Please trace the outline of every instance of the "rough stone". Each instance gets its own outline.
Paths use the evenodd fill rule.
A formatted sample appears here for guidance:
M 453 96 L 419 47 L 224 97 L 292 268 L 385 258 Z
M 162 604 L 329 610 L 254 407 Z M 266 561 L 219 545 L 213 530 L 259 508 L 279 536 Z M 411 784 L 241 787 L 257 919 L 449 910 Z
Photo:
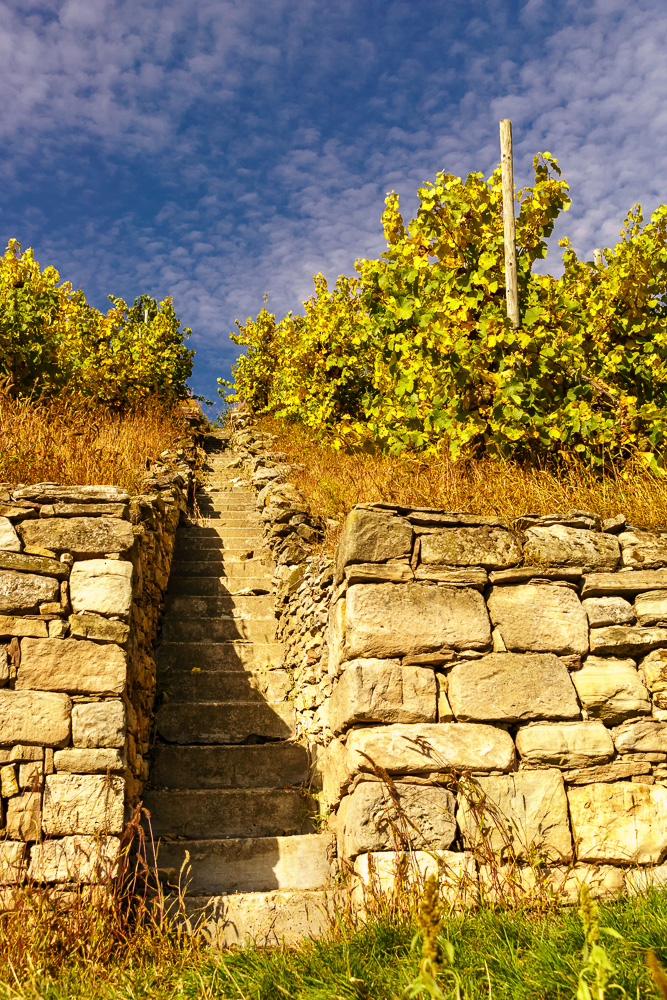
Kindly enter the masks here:
M 667 723 L 652 721 L 647 718 L 625 722 L 621 725 L 613 729 L 612 733 L 616 750 L 620 753 L 628 752 L 637 753 L 654 753 L 663 754 L 667 753 Z
M 16 691 L 0 689 L 0 745 L 11 745 L 19 743 L 38 744 L 53 747 L 60 747 L 66 745 L 70 736 L 71 700 L 66 694 L 35 691 Z
M 75 835 L 47 841 L 32 847 L 28 877 L 38 882 L 55 883 L 74 882 L 88 884 L 98 882 L 105 882 L 113 876 L 117 867 L 120 848 L 120 839 L 111 836 L 99 837 L 91 835 Z
M 352 793 L 342 800 L 337 814 L 338 856 L 350 859 L 364 852 L 389 850 L 398 846 L 415 849 L 448 849 L 453 842 L 457 832 L 455 813 L 455 798 L 451 792 L 442 787 L 411 784 L 406 782 L 395 782 L 391 795 L 383 782 L 365 781 L 358 784 Z
M 453 527 L 421 535 L 421 563 L 426 564 L 438 564 L 465 567 L 471 566 L 492 569 L 505 568 L 519 563 L 522 557 L 521 546 L 514 536 L 509 531 L 497 528 L 485 527 Z
M 584 580 L 582 590 L 582 597 L 623 596 L 627 597 L 646 591 L 661 589 L 667 588 L 667 570 L 642 570 L 630 572 L 618 573 L 595 573 L 587 575 Z
M 70 574 L 70 595 L 73 612 L 90 612 L 107 615 L 113 615 L 125 618 L 129 615 L 132 601 L 132 563 L 118 560 L 102 559 L 91 559 L 75 563 Z
M 103 748 L 121 748 L 125 741 L 125 708 L 120 698 L 96 702 L 74 704 L 72 711 L 72 740 L 74 747 L 86 749 Z
M 533 859 L 537 856 L 550 861 L 566 861 L 572 859 L 572 847 L 568 817 L 567 799 L 562 775 L 557 770 L 539 770 L 503 775 L 492 775 L 474 778 L 459 795 L 459 811 L 457 816 L 465 845 L 473 850 L 485 844 L 500 858 Z M 484 816 L 483 827 L 480 826 L 480 815 Z
M 345 567 L 344 574 L 345 579 L 350 586 L 356 583 L 407 582 L 414 580 L 414 573 L 407 562 L 388 562 L 386 563 L 364 563 L 352 564 Z
M 577 698 L 566 666 L 554 654 L 539 654 L 493 653 L 479 659 L 456 663 L 450 672 L 448 682 L 448 699 L 455 716 L 459 721 L 498 721 L 511 722 L 530 719 L 559 719 L 578 718 L 580 714 Z
M 14 840 L 33 841 L 39 839 L 41 832 L 42 813 L 41 808 L 41 793 L 32 791 L 10 798 L 7 803 L 6 832 L 9 839 Z
M 647 869 L 633 869 L 625 872 L 625 878 L 626 890 L 629 895 L 640 895 L 645 896 L 652 888 L 661 890 L 667 887 L 667 864 L 663 864 Z
M 0 687 L 1 687 L 8 683 L 10 674 L 8 654 L 6 650 L 0 648 Z
M 606 762 L 614 756 L 614 744 L 608 730 L 600 721 L 585 722 L 545 723 L 538 723 L 519 728 L 515 738 L 516 746 L 522 761 L 530 764 L 555 766 L 561 768 L 582 768 Z
M 99 645 L 91 641 L 72 639 L 27 639 L 22 642 L 22 655 L 16 683 L 17 689 L 64 691 L 75 694 L 121 694 L 125 686 L 126 672 L 126 656 L 122 649 L 114 644 Z
M 634 607 L 622 597 L 599 597 L 597 598 L 589 598 L 583 601 L 582 605 L 587 615 L 590 627 L 598 627 L 616 625 L 623 625 L 633 623 L 635 619 Z
M 59 597 L 59 585 L 58 580 L 52 577 L 44 577 L 26 573 L 9 570 L 0 570 L 0 612 L 26 614 L 36 613 L 41 603 L 53 601 Z
M 498 627 L 508 650 L 515 651 L 550 652 L 560 654 L 582 654 L 588 652 L 588 620 L 577 594 L 565 587 L 527 584 L 514 587 L 493 587 L 487 604 L 493 625 Z
M 0 516 L 0 550 L 8 551 L 19 552 L 21 548 L 21 544 L 17 534 L 10 520 L 4 516 Z
M 104 516 L 100 517 L 83 517 L 51 518 L 44 520 L 32 520 L 21 523 L 19 530 L 26 545 L 41 547 L 57 551 L 68 551 L 77 556 L 94 556 L 110 552 L 125 553 L 134 545 L 134 536 L 131 523 L 117 518 Z
M 346 658 L 369 657 L 389 658 L 439 649 L 445 647 L 456 649 L 485 649 L 491 646 L 491 629 L 483 598 L 477 591 L 416 584 L 397 586 L 392 584 L 356 585 L 348 588 L 345 612 Z
M 126 766 L 125 756 L 121 750 L 108 748 L 102 749 L 67 749 L 56 751 L 54 755 L 54 766 L 56 771 L 75 774 L 90 774 L 122 771 Z
M 475 567 L 462 569 L 438 565 L 421 565 L 416 568 L 414 576 L 417 581 L 428 581 L 439 582 L 454 586 L 462 586 L 483 591 L 488 582 L 488 572 L 484 569 Z
M 403 666 L 395 660 L 359 659 L 347 663 L 329 702 L 329 726 L 334 733 L 339 733 L 353 724 L 361 722 L 412 723 L 423 721 L 436 722 L 436 684 L 434 671 L 416 666 Z
M 316 768 L 321 778 L 322 784 L 324 804 L 328 807 L 335 806 L 339 801 L 352 776 L 349 761 L 349 756 L 345 745 L 339 739 L 335 738 L 323 749 L 318 749 Z
M 470 852 L 457 852 L 442 850 L 416 851 L 396 851 L 369 852 L 356 858 L 353 871 L 352 905 L 361 909 L 368 899 L 390 899 L 397 894 L 403 895 L 411 886 L 422 887 L 429 876 L 434 875 L 438 881 L 439 897 L 452 909 L 476 904 L 478 898 L 477 867 L 474 857 Z
M 654 650 L 641 660 L 639 667 L 640 674 L 645 684 L 652 694 L 655 706 L 662 710 L 667 709 L 667 650 Z
M 29 619 L 4 615 L 0 615 L 0 637 L 23 637 L 46 638 L 48 635 L 48 624 L 45 620 Z
M 528 566 L 519 566 L 505 570 L 489 571 L 489 582 L 493 584 L 506 584 L 529 583 L 539 579 L 540 581 L 551 580 L 578 581 L 584 573 L 583 567 L 569 567 L 565 566 L 555 567 L 538 567 L 534 565 Z
M 622 532 L 618 537 L 622 550 L 622 562 L 624 566 L 636 569 L 649 569 L 667 565 L 667 536 L 635 529 Z
M 372 761 L 391 774 L 416 774 L 445 772 L 452 768 L 460 770 L 509 770 L 515 763 L 514 745 L 509 734 L 493 726 L 468 723 L 442 723 L 436 724 L 393 725 L 354 730 L 349 734 L 346 745 L 350 773 L 364 772 L 373 773 Z
M 0 885 L 16 884 L 22 881 L 26 868 L 26 847 L 24 842 L 3 840 L 0 844 Z
M 353 510 L 345 521 L 338 545 L 336 561 L 336 583 L 342 579 L 345 566 L 353 562 L 360 563 L 383 562 L 411 555 L 412 548 L 413 528 L 407 520 L 378 511 L 358 507 Z
M 60 773 L 46 776 L 43 806 L 43 829 L 46 834 L 57 836 L 76 834 L 100 835 L 121 833 L 123 828 L 124 802 L 124 780 L 118 776 L 98 775 L 76 775 Z
M 53 512 L 56 517 L 65 516 L 89 516 L 102 515 L 126 518 L 128 513 L 128 505 L 125 503 L 56 503 L 53 507 Z
M 640 655 L 661 646 L 667 646 L 667 629 L 624 626 L 619 625 L 591 630 L 590 641 L 591 653 L 606 654 L 622 656 L 627 654 L 632 655 Z
M 480 897 L 484 902 L 505 905 L 508 899 L 530 901 L 531 896 L 538 905 L 543 905 L 545 898 L 553 899 L 563 905 L 575 905 L 579 902 L 582 883 L 586 884 L 593 899 L 611 899 L 622 895 L 624 890 L 624 870 L 608 865 L 588 865 L 584 864 L 545 866 L 519 866 L 512 863 L 504 866 L 479 865 Z
M 615 864 L 659 864 L 667 851 L 667 786 L 619 782 L 611 784 L 599 783 L 568 789 L 568 797 L 573 835 L 579 860 L 591 862 L 611 862 Z
M 638 622 L 640 626 L 644 626 L 667 625 L 667 590 L 660 591 L 651 591 L 640 594 L 636 597 L 634 606 Z
M 0 793 L 3 798 L 9 798 L 19 793 L 19 788 L 16 773 L 16 768 L 11 764 L 0 767 Z
M 608 724 L 613 725 L 638 715 L 651 713 L 651 704 L 649 695 L 641 680 L 633 660 L 589 656 L 581 669 L 571 675 L 582 705 L 590 715 Z
M 74 614 L 69 617 L 70 636 L 75 637 L 86 638 L 92 640 L 106 642 L 113 642 L 119 645 L 124 645 L 129 637 L 129 625 L 123 622 L 108 619 L 96 614 L 86 612 Z
M 63 487 L 53 483 L 41 483 L 18 489 L 13 492 L 14 500 L 26 500 L 41 503 L 70 502 L 108 502 L 123 503 L 129 501 L 129 494 L 120 487 L 95 485 L 89 486 L 67 486 Z
M 69 566 L 55 559 L 39 554 L 32 554 L 21 552 L 0 551 L 0 570 L 12 570 L 17 572 L 37 574 L 63 579 L 69 575 Z
M 560 565 L 582 567 L 586 570 L 612 571 L 616 568 L 620 558 L 620 547 L 616 538 L 597 532 L 569 527 L 561 524 L 548 527 L 536 526 L 527 529 L 524 547 L 525 564 L 547 565 L 551 566 Z
M 563 775 L 565 783 L 575 785 L 586 785 L 598 782 L 613 782 L 648 774 L 651 772 L 651 764 L 643 761 L 623 761 L 613 761 L 607 764 L 565 771 Z

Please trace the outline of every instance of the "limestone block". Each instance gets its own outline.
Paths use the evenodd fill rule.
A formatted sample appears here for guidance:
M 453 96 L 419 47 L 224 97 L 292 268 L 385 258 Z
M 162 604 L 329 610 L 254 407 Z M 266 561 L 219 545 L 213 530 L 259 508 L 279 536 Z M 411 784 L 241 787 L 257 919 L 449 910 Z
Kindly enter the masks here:
M 482 527 L 452 527 L 421 535 L 421 563 L 428 565 L 436 564 L 465 567 L 472 566 L 494 569 L 505 568 L 519 563 L 522 557 L 521 546 L 514 536 L 508 530 L 484 526 Z
M 7 650 L 0 648 L 0 688 L 8 683 L 10 675 L 10 669 L 9 658 Z
M 637 570 L 633 572 L 615 573 L 594 573 L 587 575 L 584 579 L 582 590 L 582 597 L 613 596 L 621 595 L 627 597 L 646 591 L 667 588 L 667 570 Z
M 59 596 L 59 584 L 56 578 L 0 569 L 0 612 L 6 613 L 25 614 L 38 613 L 40 603 L 55 601 Z
M 54 755 L 54 766 L 56 771 L 77 774 L 90 774 L 99 773 L 104 774 L 108 771 L 115 772 L 121 772 L 127 766 L 124 753 L 120 749 L 104 748 L 96 749 L 67 749 L 56 751 Z
M 69 566 L 56 559 L 39 554 L 7 551 L 0 550 L 0 570 L 10 570 L 18 572 L 38 574 L 64 579 L 69 575 Z
M 16 768 L 11 764 L 0 767 L 0 793 L 3 798 L 9 798 L 19 793 L 19 789 L 16 772 Z
M 124 553 L 130 550 L 135 542 L 132 526 L 129 522 L 113 517 L 70 517 L 25 521 L 18 527 L 25 545 L 48 549 L 54 551 L 67 551 L 76 556 L 95 556 L 110 552 Z
M 60 486 L 49 483 L 41 483 L 18 489 L 13 494 L 15 500 L 21 499 L 39 503 L 72 502 L 102 502 L 123 503 L 128 501 L 130 495 L 120 487 L 99 485 L 83 486 Z
M 121 694 L 125 687 L 126 675 L 126 653 L 115 644 L 100 645 L 92 641 L 71 639 L 24 639 L 21 646 L 22 655 L 16 683 L 17 689 L 65 691 L 75 694 Z
M 132 601 L 132 563 L 127 561 L 104 559 L 90 559 L 75 563 L 70 574 L 70 593 L 73 612 L 91 612 L 125 618 L 129 615 Z
M 585 599 L 582 603 L 591 627 L 597 627 L 615 625 L 621 625 L 633 623 L 635 619 L 634 607 L 628 601 L 621 597 L 598 597 Z
M 514 743 L 508 733 L 493 726 L 468 723 L 425 724 L 401 724 L 352 730 L 347 739 L 348 766 L 351 774 L 360 772 L 373 773 L 372 761 L 391 774 L 416 774 L 441 773 L 453 768 L 459 770 L 491 770 L 508 771 L 515 763 Z
M 446 647 L 457 649 L 488 649 L 491 644 L 491 629 L 483 598 L 477 591 L 418 584 L 396 585 L 390 583 L 373 585 L 356 585 L 348 588 L 345 610 L 345 653 L 347 658 L 370 657 L 389 658 L 430 651 Z
M 8 517 L 0 516 L 0 550 L 19 552 L 21 548 L 21 544 L 15 529 Z
M 354 788 L 353 792 L 342 800 L 337 817 L 338 857 L 355 858 L 359 853 L 403 848 L 424 849 L 448 849 L 456 837 L 455 798 L 451 792 L 439 786 L 414 784 L 396 781 L 391 795 L 384 783 L 377 781 L 362 781 Z
M 611 626 L 592 630 L 590 637 L 590 649 L 591 653 L 602 655 L 622 656 L 626 655 L 637 656 L 662 646 L 667 646 L 667 628 L 647 628 L 627 626 Z
M 656 864 L 661 862 L 667 850 L 667 786 L 619 782 L 611 784 L 600 783 L 568 789 L 568 797 L 573 834 L 578 860 L 592 862 L 610 862 L 616 864 Z
M 350 514 L 345 521 L 338 545 L 336 559 L 336 583 L 341 581 L 345 566 L 350 563 L 364 563 L 383 562 L 409 556 L 412 550 L 413 528 L 406 519 L 379 511 L 357 507 Z
M 16 884 L 22 881 L 27 866 L 25 842 L 19 841 L 2 840 L 0 844 L 0 884 L 4 885 L 11 884 Z
M 0 689 L 0 744 L 5 746 L 19 743 L 38 744 L 54 747 L 65 746 L 69 740 L 71 715 L 71 699 L 64 693 L 46 693 L 39 691 L 17 691 Z
M 333 739 L 327 747 L 317 753 L 317 769 L 321 777 L 324 803 L 328 807 L 334 806 L 339 802 L 344 791 L 350 782 L 351 776 L 348 753 L 344 744 L 339 739 Z
M 415 569 L 414 578 L 418 581 L 428 581 L 439 582 L 454 586 L 463 586 L 483 592 L 488 582 L 489 576 L 486 570 L 475 567 L 462 569 L 460 568 L 444 566 L 439 564 L 428 565 L 422 564 Z
M 654 705 L 659 709 L 667 709 L 667 650 L 658 649 L 649 653 L 639 664 L 639 671 L 643 681 L 653 696 Z
M 478 659 L 456 663 L 449 674 L 448 685 L 448 698 L 455 716 L 460 721 L 501 721 L 510 722 L 532 719 L 579 719 L 580 711 L 575 691 L 566 667 L 554 654 L 539 654 L 493 653 Z
M 87 884 L 108 880 L 113 877 L 118 867 L 118 858 L 120 850 L 120 839 L 110 836 L 75 835 L 64 837 L 60 839 L 48 840 L 36 845 L 32 848 L 28 874 L 30 879 L 39 882 L 56 883 L 75 882 Z
M 603 763 L 611 759 L 614 754 L 614 744 L 610 735 L 603 723 L 596 721 L 586 722 L 537 723 L 519 728 L 515 738 L 517 750 L 523 762 L 539 765 L 549 765 L 564 768 L 580 768 Z
M 18 617 L 5 615 L 0 615 L 0 637 L 27 637 L 44 638 L 48 636 L 47 622 L 42 620 L 30 619 L 26 619 Z
M 129 625 L 123 622 L 111 620 L 96 614 L 85 612 L 69 616 L 69 622 L 70 636 L 75 637 L 86 638 L 97 641 L 113 642 L 123 646 L 129 638 Z
M 124 780 L 118 776 L 98 775 L 75 775 L 62 773 L 46 776 L 43 806 L 43 829 L 46 834 L 57 836 L 76 834 L 117 834 L 122 832 L 124 807 Z
M 640 895 L 644 896 L 652 889 L 657 889 L 664 890 L 667 886 L 667 864 L 663 864 L 658 866 L 642 869 L 632 869 L 625 872 L 625 882 L 628 895 Z
M 465 845 L 473 850 L 485 844 L 499 858 L 533 859 L 537 856 L 550 861 L 566 861 L 572 858 L 572 847 L 569 824 L 567 799 L 562 775 L 557 770 L 539 770 L 503 775 L 490 775 L 471 779 L 458 795 L 459 810 L 457 816 Z
M 414 581 L 414 573 L 407 562 L 388 562 L 386 563 L 363 563 L 351 564 L 345 567 L 344 574 L 345 579 L 349 585 L 364 582 L 396 582 L 394 583 Z
M 390 898 L 397 894 L 403 894 L 412 887 L 420 890 L 428 877 L 434 875 L 438 878 L 439 896 L 449 907 L 455 908 L 473 905 L 478 900 L 477 865 L 471 852 L 458 852 L 442 850 L 400 852 L 394 851 L 370 852 L 357 857 L 354 864 L 352 882 L 352 903 L 355 908 L 363 908 L 368 898 Z
M 667 723 L 654 721 L 647 719 L 641 719 L 632 721 L 628 721 L 613 729 L 612 734 L 617 751 L 621 753 L 629 752 L 634 753 L 667 753 Z
M 622 565 L 641 570 L 651 569 L 667 565 L 667 537 L 649 532 L 633 529 L 621 533 L 618 537 L 622 550 Z
M 411 723 L 421 721 L 436 722 L 436 684 L 434 671 L 416 666 L 402 666 L 397 660 L 357 659 L 346 664 L 342 675 L 332 694 L 329 706 L 329 726 L 334 733 L 339 733 L 354 723 L 363 722 Z
M 580 897 L 581 884 L 586 884 L 593 899 L 612 899 L 622 895 L 625 887 L 623 870 L 609 865 L 588 865 L 584 864 L 558 865 L 547 867 L 519 866 L 514 863 L 502 866 L 479 865 L 479 886 L 481 899 L 488 903 L 506 905 L 507 900 L 529 902 L 532 898 L 539 906 L 547 898 L 551 898 L 563 905 L 576 905 Z
M 18 784 L 21 791 L 41 791 L 44 774 L 44 765 L 42 761 L 22 763 L 19 766 L 19 775 Z
M 624 760 L 616 760 L 606 764 L 581 768 L 566 771 L 562 774 L 567 785 L 586 785 L 598 782 L 615 782 L 625 779 L 648 775 L 652 772 L 651 764 L 645 761 L 622 759 Z
M 125 503 L 57 503 L 53 505 L 54 515 L 58 517 L 62 516 L 103 515 L 118 517 L 127 519 L 128 511 L 128 505 Z
M 33 841 L 39 839 L 41 832 L 42 811 L 41 806 L 41 792 L 26 792 L 9 799 L 7 803 L 6 826 L 7 837 L 12 840 Z
M 581 670 L 573 672 L 572 679 L 583 707 L 591 716 L 611 725 L 623 722 L 626 719 L 651 712 L 650 697 L 642 682 L 633 660 L 629 659 L 608 658 L 588 656 Z
M 499 628 L 508 650 L 517 651 L 552 652 L 558 654 L 583 654 L 588 652 L 588 620 L 577 594 L 568 588 L 559 586 L 526 584 L 517 586 L 494 586 L 487 602 L 493 625 Z
M 34 761 L 43 762 L 46 750 L 41 746 L 19 744 L 8 748 L 0 749 L 0 761 L 3 763 L 18 763 Z M 53 753 L 52 749 L 48 752 Z
M 615 537 L 597 532 L 560 525 L 554 525 L 547 527 L 539 526 L 528 528 L 525 533 L 524 556 L 526 564 L 581 567 L 585 570 L 613 571 L 617 567 L 620 557 L 620 545 Z
M 120 748 L 124 746 L 125 738 L 125 710 L 123 702 L 119 699 L 96 702 L 74 704 L 72 711 L 72 741 L 75 748 L 91 749 L 98 748 Z
M 638 622 L 640 626 L 644 626 L 667 625 L 667 590 L 660 590 L 658 591 L 650 591 L 637 595 L 634 606 Z

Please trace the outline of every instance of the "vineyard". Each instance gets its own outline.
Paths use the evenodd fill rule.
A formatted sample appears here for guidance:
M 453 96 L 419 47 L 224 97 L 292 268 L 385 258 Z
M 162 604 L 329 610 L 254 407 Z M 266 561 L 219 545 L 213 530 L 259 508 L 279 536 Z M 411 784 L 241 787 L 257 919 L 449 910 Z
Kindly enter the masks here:
M 337 448 L 427 453 L 447 445 L 451 458 L 493 456 L 569 465 L 582 462 L 595 468 L 630 459 L 659 474 L 667 441 L 667 206 L 659 206 L 646 224 L 636 204 L 625 219 L 617 245 L 604 251 L 602 263 L 580 260 L 568 239 L 562 239 L 564 273 L 558 278 L 534 273 L 534 263 L 544 258 L 557 217 L 570 206 L 569 190 L 551 153 L 534 157 L 534 184 L 517 192 L 516 238 L 520 325 L 516 330 L 506 314 L 501 177 L 500 167 L 488 178 L 473 172 L 465 180 L 443 172 L 418 190 L 419 208 L 413 221 L 405 224 L 395 192 L 388 194 L 382 221 L 387 248 L 378 260 L 356 260 L 354 277 L 341 276 L 331 290 L 322 274 L 314 277 L 315 294 L 304 303 L 304 315 L 289 314 L 279 322 L 266 308 L 242 325 L 231 339 L 246 349 L 233 368 L 234 382 L 219 379 L 221 395 L 231 401 L 244 399 L 251 410 L 301 424 Z

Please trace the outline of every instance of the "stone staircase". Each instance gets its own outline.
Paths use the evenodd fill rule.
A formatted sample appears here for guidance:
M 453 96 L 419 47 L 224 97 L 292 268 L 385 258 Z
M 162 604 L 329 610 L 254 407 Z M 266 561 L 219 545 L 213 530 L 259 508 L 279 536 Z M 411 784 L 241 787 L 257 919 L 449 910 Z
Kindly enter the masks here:
M 294 731 L 294 709 L 289 697 L 292 681 L 289 672 L 281 668 L 282 649 L 275 639 L 276 623 L 272 590 L 273 564 L 265 548 L 253 488 L 234 481 L 238 474 L 229 468 L 236 457 L 228 451 L 209 455 L 210 480 L 197 496 L 201 522 L 179 530 L 163 618 L 162 640 L 158 650 L 158 684 L 166 694 L 157 714 L 157 740 L 144 804 L 150 812 L 154 838 L 159 839 L 158 867 L 173 882 L 189 851 L 191 905 L 214 904 L 221 921 L 230 923 L 229 933 L 218 931 L 218 943 L 233 943 L 250 934 L 259 939 L 276 935 L 276 903 L 282 915 L 277 924 L 286 927 L 286 938 L 313 931 L 322 919 L 314 904 L 325 897 L 332 837 L 312 832 L 316 805 L 305 789 L 309 772 L 306 748 L 290 741 Z M 258 895 L 245 897 L 240 908 L 231 896 L 222 907 L 219 898 L 235 893 Z

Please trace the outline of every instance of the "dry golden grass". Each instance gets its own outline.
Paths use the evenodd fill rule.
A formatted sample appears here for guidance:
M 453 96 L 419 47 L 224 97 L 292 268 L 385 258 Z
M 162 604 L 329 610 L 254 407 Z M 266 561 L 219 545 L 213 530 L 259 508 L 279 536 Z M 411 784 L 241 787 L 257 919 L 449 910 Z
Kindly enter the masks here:
M 115 485 L 136 493 L 147 459 L 153 459 L 185 432 L 184 421 L 176 410 L 166 410 L 158 404 L 145 404 L 139 409 L 121 414 L 96 404 L 57 400 L 38 402 L 12 398 L 0 388 L 0 481 L 11 483 L 55 482 L 64 485 Z
M 558 471 L 486 459 L 454 463 L 444 452 L 438 457 L 400 456 L 337 453 L 303 429 L 274 419 L 263 418 L 260 427 L 277 435 L 274 448 L 287 452 L 293 461 L 303 464 L 304 468 L 292 474 L 291 479 L 302 492 L 315 512 L 341 522 L 356 503 L 383 502 L 513 518 L 529 514 L 547 514 L 575 509 L 594 513 L 605 519 L 623 513 L 631 524 L 648 529 L 667 528 L 667 479 L 658 479 L 638 467 L 610 468 L 600 476 L 579 463 Z

